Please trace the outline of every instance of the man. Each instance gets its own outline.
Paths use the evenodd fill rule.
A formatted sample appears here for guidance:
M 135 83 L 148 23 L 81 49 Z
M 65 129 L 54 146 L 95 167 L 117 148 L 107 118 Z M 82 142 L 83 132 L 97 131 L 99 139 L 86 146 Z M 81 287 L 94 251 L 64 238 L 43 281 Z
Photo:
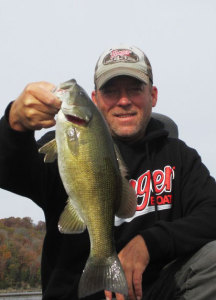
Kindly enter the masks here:
M 153 79 L 151 65 L 143 52 L 136 47 L 120 46 L 105 51 L 100 57 L 95 68 L 95 90 L 92 94 L 92 99 L 104 115 L 116 143 L 128 168 L 128 177 L 137 194 L 137 209 L 134 217 L 125 220 L 115 217 L 115 238 L 116 248 L 126 276 L 129 292 L 129 299 L 216 299 L 216 245 L 214 241 L 216 237 L 216 184 L 195 150 L 190 148 L 178 139 L 169 137 L 161 122 L 151 118 L 152 107 L 157 104 L 157 89 L 153 84 Z M 54 137 L 54 132 L 50 132 L 37 143 L 34 138 L 34 130 L 51 127 L 55 124 L 54 118 L 62 103 L 52 92 L 54 85 L 46 82 L 30 83 L 15 101 L 9 105 L 0 123 L 0 187 L 30 198 L 44 210 L 46 221 L 47 231 L 44 243 L 42 259 L 42 278 L 43 300 L 66 299 L 77 299 L 77 285 L 89 252 L 89 241 L 87 232 L 77 235 L 63 235 L 58 232 L 57 224 L 60 215 L 63 210 L 67 196 L 60 179 L 56 163 L 44 164 L 42 156 L 38 154 L 38 147 Z M 104 299 L 103 293 L 98 293 L 85 299 Z M 112 299 L 111 292 L 105 291 L 106 299 Z M 116 294 L 118 300 L 124 299 L 124 295 Z

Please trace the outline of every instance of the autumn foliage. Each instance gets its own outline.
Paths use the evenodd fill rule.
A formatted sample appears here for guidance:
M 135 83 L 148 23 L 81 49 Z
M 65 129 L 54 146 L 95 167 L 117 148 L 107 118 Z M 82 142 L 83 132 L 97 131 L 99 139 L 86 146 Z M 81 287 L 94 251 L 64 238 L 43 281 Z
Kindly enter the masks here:
M 23 289 L 21 290 L 40 288 L 40 272 L 41 252 L 45 230 L 45 223 L 41 221 L 36 225 L 33 222 L 30 217 L 20 218 L 9 217 L 11 218 L 0 219 L 0 290 L 13 289 Z

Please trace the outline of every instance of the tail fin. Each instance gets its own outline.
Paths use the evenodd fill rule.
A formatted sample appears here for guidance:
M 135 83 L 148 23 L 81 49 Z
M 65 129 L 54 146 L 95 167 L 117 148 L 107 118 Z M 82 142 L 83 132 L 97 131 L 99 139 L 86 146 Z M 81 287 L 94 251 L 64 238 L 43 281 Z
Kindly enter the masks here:
M 115 293 L 119 293 L 124 295 L 128 295 L 128 289 L 126 279 L 120 262 L 116 253 L 114 255 L 105 259 L 100 259 L 93 257 L 89 257 L 79 283 L 78 294 L 80 299 L 82 298 L 100 291 L 106 290 L 111 291 Z

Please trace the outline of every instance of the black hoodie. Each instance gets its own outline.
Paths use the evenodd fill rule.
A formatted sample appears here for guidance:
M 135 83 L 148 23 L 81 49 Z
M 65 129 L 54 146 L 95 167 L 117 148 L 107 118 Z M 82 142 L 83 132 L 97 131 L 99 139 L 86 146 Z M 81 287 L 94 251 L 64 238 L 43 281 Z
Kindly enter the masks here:
M 167 132 L 162 127 L 162 122 L 151 119 L 144 140 L 131 144 L 117 140 L 116 142 L 129 171 L 129 178 L 137 193 L 137 210 L 133 218 L 124 220 L 116 217 L 115 222 L 115 236 L 116 248 L 118 252 L 137 234 L 141 234 L 146 242 L 150 257 L 150 263 L 143 275 L 143 284 L 155 279 L 159 271 L 164 265 L 172 260 L 192 253 L 208 242 L 216 239 L 216 184 L 195 150 L 188 147 L 179 139 L 169 138 Z M 45 237 L 42 255 L 42 280 L 43 300 L 66 300 L 77 299 L 77 288 L 80 277 L 89 253 L 89 239 L 87 231 L 81 234 L 71 235 L 66 235 L 59 233 L 57 225 L 59 217 L 65 205 L 67 197 L 60 178 L 56 162 L 49 164 L 44 164 L 42 155 L 38 153 L 38 147 L 54 137 L 55 132 L 49 132 L 37 143 L 34 138 L 34 132 L 17 132 L 8 127 L 7 112 L 0 122 L 0 187 L 31 199 L 44 210 L 47 231 Z M 100 299 L 104 296 L 102 292 L 85 299 Z

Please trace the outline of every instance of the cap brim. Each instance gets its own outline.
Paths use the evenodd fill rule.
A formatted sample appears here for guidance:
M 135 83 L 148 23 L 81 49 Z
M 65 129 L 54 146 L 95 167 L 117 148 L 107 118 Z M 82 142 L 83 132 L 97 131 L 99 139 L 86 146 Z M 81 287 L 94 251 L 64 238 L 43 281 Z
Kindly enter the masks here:
M 95 84 L 96 84 L 96 88 L 99 89 L 103 87 L 103 85 L 113 78 L 119 76 L 130 76 L 135 78 L 147 84 L 149 83 L 149 77 L 142 71 L 140 71 L 137 69 L 122 67 L 117 67 L 119 68 L 114 68 L 104 73 L 96 79 Z

